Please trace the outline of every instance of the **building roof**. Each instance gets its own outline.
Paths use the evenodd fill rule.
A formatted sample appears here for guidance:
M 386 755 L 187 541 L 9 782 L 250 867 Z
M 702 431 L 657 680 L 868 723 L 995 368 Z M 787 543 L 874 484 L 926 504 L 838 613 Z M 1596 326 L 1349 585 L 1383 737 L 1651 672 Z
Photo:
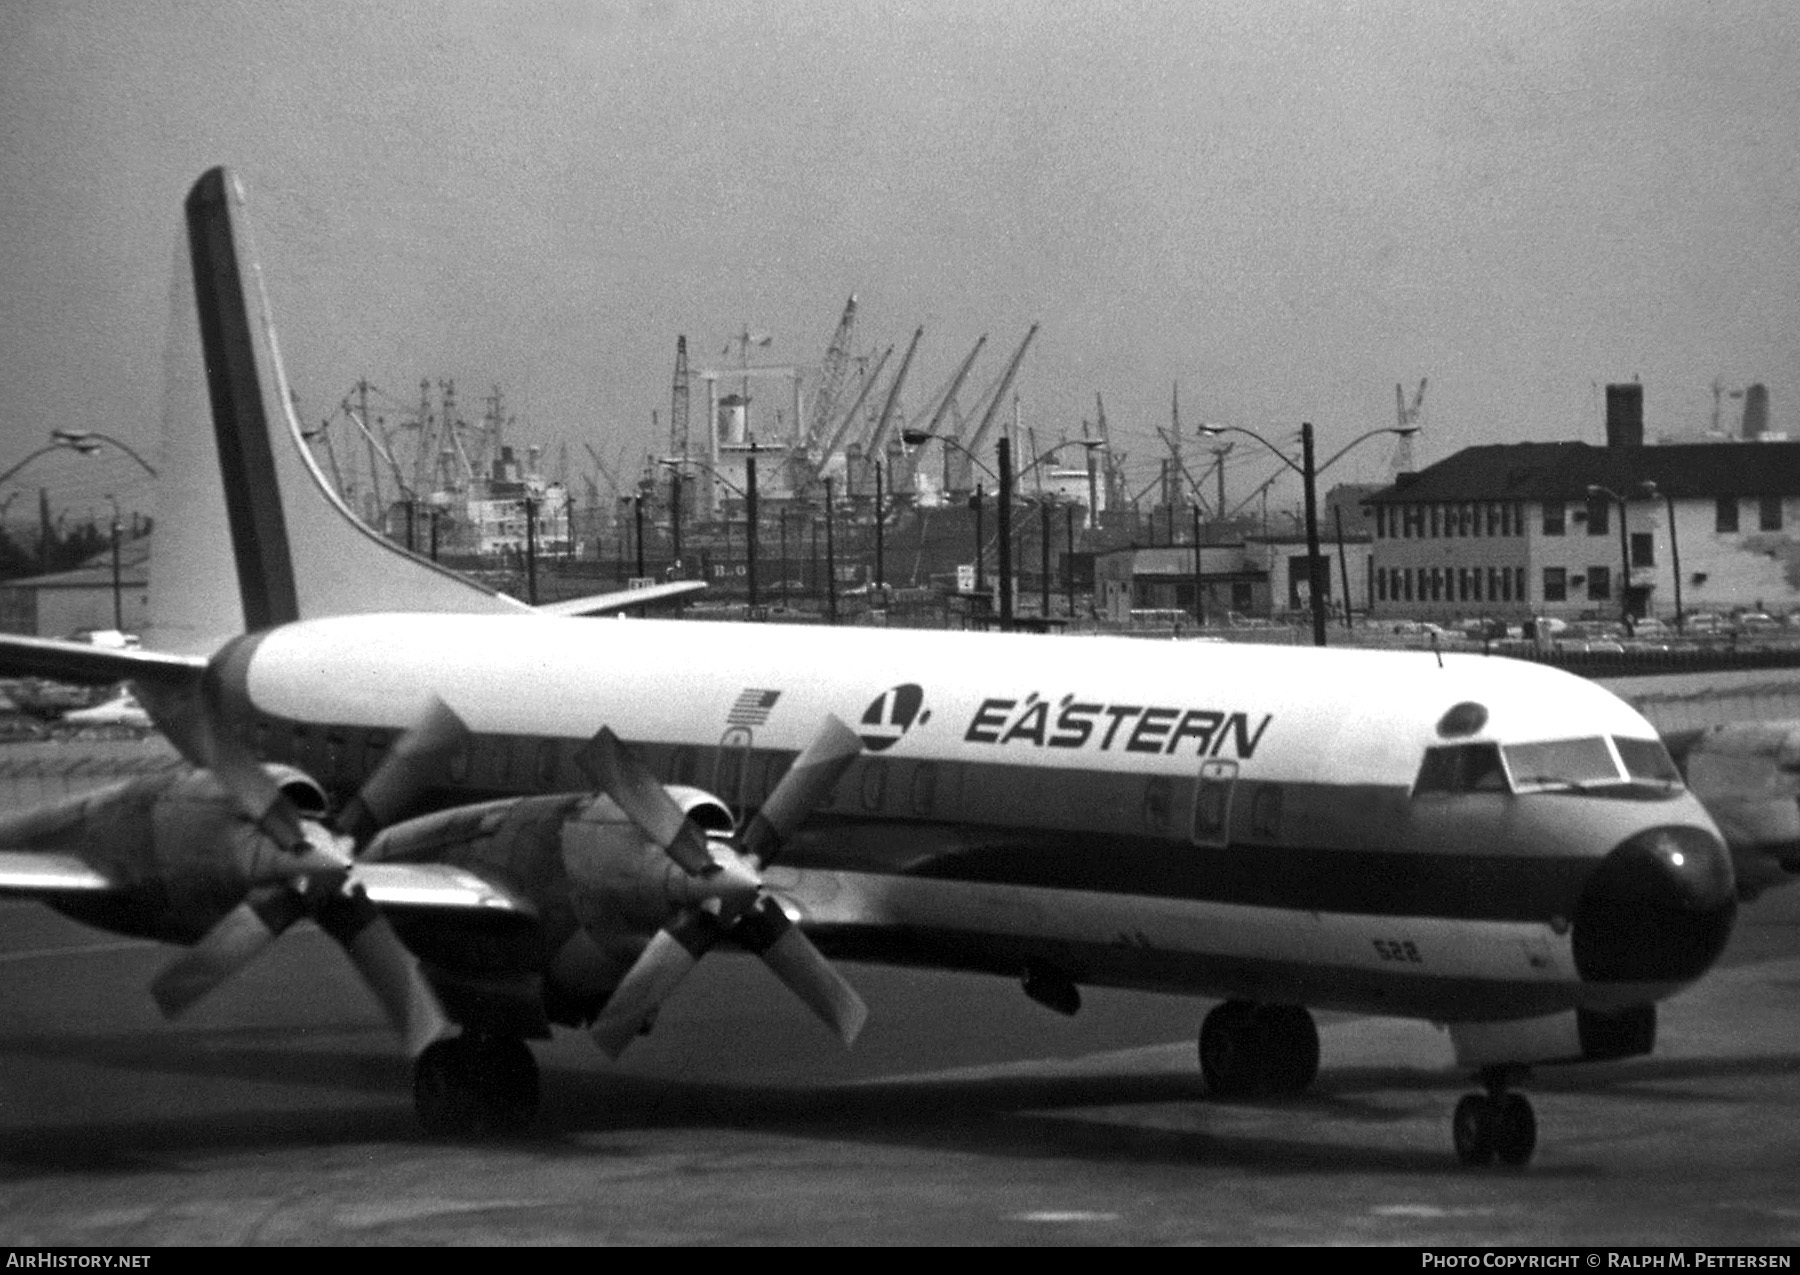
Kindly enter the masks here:
M 1641 483 L 1653 480 L 1659 494 L 1679 498 L 1749 497 L 1800 494 L 1800 443 L 1710 443 L 1606 448 L 1578 442 L 1485 445 L 1468 448 L 1368 498 L 1370 504 L 1504 500 L 1585 501 L 1589 484 L 1604 486 L 1626 498 L 1642 498 Z

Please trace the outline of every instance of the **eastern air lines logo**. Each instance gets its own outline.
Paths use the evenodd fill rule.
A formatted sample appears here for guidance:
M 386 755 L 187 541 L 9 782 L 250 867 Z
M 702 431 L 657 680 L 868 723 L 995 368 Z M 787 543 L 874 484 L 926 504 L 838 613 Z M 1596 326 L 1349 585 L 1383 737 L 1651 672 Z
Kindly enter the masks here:
M 869 705 L 862 717 L 860 739 L 870 752 L 883 752 L 895 745 L 914 724 L 923 725 L 930 719 L 930 710 L 922 710 L 923 688 L 915 684 L 901 684 L 884 692 Z

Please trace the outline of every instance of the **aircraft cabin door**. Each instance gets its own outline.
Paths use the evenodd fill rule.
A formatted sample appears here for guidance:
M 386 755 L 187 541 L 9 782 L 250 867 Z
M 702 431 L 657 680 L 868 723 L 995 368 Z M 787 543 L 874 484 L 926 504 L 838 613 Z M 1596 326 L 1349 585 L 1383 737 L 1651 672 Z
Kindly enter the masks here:
M 1239 764 L 1232 760 L 1207 760 L 1202 763 L 1196 784 L 1193 809 L 1191 838 L 1195 845 L 1223 848 L 1230 842 L 1231 814 Z

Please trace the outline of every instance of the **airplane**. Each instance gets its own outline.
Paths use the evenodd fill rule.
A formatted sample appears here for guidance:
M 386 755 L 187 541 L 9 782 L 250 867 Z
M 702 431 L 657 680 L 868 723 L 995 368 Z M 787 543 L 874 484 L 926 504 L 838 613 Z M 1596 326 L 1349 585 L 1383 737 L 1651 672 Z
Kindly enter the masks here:
M 164 1010 L 179 1013 L 303 918 L 340 940 L 414 1056 L 414 1109 L 430 1132 L 521 1129 L 535 1112 L 540 1084 L 527 1041 L 576 1027 L 615 1057 L 644 1031 L 693 965 L 720 943 L 752 950 L 847 1043 L 867 1013 L 836 961 L 1012 976 L 1036 1002 L 1072 1015 L 1086 985 L 1216 999 L 1198 1030 L 1198 1068 L 1222 1099 L 1300 1094 L 1321 1064 L 1314 1010 L 1406 1017 L 1441 1023 L 1479 1087 L 1455 1104 L 1451 1141 L 1462 1164 L 1526 1164 L 1537 1147 L 1537 1119 L 1520 1086 L 1532 1065 L 1628 1057 L 1653 1048 L 1656 1003 L 1703 976 L 1729 939 L 1738 904 L 1729 852 L 1648 721 L 1604 688 L 1547 666 L 1470 655 L 947 632 L 592 618 L 533 609 L 485 590 L 377 536 L 339 503 L 302 443 L 235 177 L 214 168 L 195 184 L 185 206 L 206 385 L 170 415 L 153 589 L 166 608 L 143 650 L 109 651 L 47 639 L 0 637 L 0 671 L 91 681 L 126 679 L 192 768 L 0 819 L 0 887 L 100 927 L 187 945 L 151 988 Z

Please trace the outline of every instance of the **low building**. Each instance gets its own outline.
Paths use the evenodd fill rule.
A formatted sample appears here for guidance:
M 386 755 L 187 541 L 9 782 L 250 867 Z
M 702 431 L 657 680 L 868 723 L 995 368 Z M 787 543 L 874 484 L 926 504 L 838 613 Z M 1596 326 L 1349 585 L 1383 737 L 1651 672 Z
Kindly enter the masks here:
M 110 549 L 72 570 L 7 581 L 0 585 L 0 631 L 32 636 L 61 637 L 85 630 L 121 630 L 134 633 L 143 631 L 149 612 L 148 566 L 151 538 L 148 534 L 121 542 L 116 574 Z
M 1176 612 L 1195 615 L 1196 573 L 1206 621 L 1215 623 L 1230 613 L 1260 619 L 1305 613 L 1310 607 L 1307 546 L 1303 537 L 1251 537 L 1237 542 L 1201 545 L 1197 565 L 1194 545 L 1123 548 L 1095 556 L 1095 606 L 1103 617 L 1121 622 L 1129 620 L 1133 611 Z M 1341 616 L 1346 576 L 1354 608 L 1361 610 L 1369 590 L 1370 543 L 1365 537 L 1321 540 L 1326 599 L 1331 613 Z
M 1613 441 L 1603 448 L 1575 441 L 1471 447 L 1374 495 L 1373 608 L 1375 615 L 1429 619 L 1554 617 L 1611 619 L 1703 611 L 1800 610 L 1800 443 L 1750 442 L 1650 446 L 1608 430 Z

